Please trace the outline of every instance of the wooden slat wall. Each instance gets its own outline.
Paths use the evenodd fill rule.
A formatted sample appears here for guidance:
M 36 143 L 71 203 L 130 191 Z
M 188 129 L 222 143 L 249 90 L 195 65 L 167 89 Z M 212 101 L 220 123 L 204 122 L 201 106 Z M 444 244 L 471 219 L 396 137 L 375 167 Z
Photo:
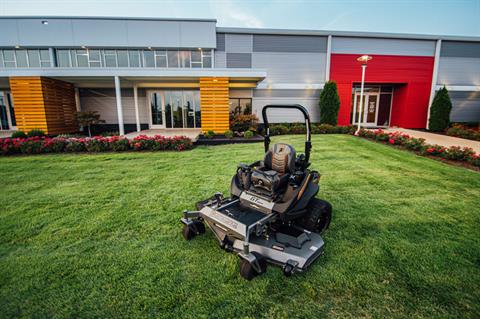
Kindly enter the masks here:
M 15 115 L 18 129 L 27 132 L 33 129 L 40 129 L 49 134 L 57 134 L 74 132 L 78 130 L 75 119 L 75 114 L 76 110 L 74 88 L 72 84 L 65 82 L 48 78 L 40 77 L 12 77 L 10 80 L 10 86 L 15 108 Z
M 217 133 L 223 133 L 229 129 L 229 78 L 200 78 L 200 95 L 201 117 L 201 127 L 204 132 L 211 130 Z

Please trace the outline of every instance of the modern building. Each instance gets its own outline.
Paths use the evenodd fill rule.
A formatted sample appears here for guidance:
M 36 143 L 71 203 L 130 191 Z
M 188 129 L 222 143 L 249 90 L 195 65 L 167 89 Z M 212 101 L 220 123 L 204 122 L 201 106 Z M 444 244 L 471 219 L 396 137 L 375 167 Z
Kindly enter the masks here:
M 318 99 L 324 83 L 331 79 L 337 82 L 341 103 L 339 125 L 355 124 L 358 118 L 352 112 L 359 109 L 359 89 L 361 78 L 361 67 L 356 57 L 367 53 L 373 57 L 367 66 L 363 121 L 365 126 L 384 127 L 425 128 L 435 90 L 443 86 L 447 87 L 453 102 L 451 120 L 455 122 L 480 122 L 480 37 L 468 37 L 352 32 L 231 28 L 216 27 L 216 20 L 67 17 L 1 17 L 0 22 L 0 87 L 1 129 L 29 130 L 37 127 L 53 135 L 77 130 L 74 115 L 75 111 L 97 111 L 105 122 L 103 130 L 117 130 L 121 133 L 149 129 L 182 128 L 223 132 L 229 128 L 229 112 L 250 110 L 258 115 L 262 106 L 271 103 L 300 103 L 308 108 L 314 121 L 319 121 Z M 301 119 L 293 113 L 281 112 L 274 115 L 274 122 L 290 122 Z

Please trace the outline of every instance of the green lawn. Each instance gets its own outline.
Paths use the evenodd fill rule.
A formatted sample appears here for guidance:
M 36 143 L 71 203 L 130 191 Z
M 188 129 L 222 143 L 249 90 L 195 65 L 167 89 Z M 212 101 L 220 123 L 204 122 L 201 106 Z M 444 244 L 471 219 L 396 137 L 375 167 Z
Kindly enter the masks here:
M 0 158 L 0 317 L 135 317 L 222 318 L 245 317 L 285 318 L 362 317 L 436 317 L 479 318 L 480 311 L 480 174 L 346 135 L 316 135 L 313 139 L 312 167 L 322 173 L 320 196 L 334 204 L 334 219 L 325 236 L 325 255 L 312 265 L 308 272 L 285 279 L 279 268 L 270 267 L 265 275 L 250 282 L 241 279 L 238 270 L 238 257 L 221 250 L 210 231 L 188 243 L 182 238 L 179 220 L 184 209 L 193 209 L 195 202 L 210 196 L 216 191 L 227 191 L 238 162 L 249 162 L 263 157 L 263 144 L 252 144 L 204 147 L 181 153 L 136 153 L 89 155 L 55 155 Z M 303 136 L 287 136 L 282 138 L 302 150 Z

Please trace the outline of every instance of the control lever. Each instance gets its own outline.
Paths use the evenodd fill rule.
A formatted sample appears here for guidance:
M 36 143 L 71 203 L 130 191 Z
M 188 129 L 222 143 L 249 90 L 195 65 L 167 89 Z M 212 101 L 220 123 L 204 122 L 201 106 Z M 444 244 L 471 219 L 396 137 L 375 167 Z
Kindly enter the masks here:
M 220 206 L 222 201 L 223 201 L 223 197 L 224 198 L 222 193 L 220 192 L 216 192 L 214 195 L 217 205 L 218 206 Z

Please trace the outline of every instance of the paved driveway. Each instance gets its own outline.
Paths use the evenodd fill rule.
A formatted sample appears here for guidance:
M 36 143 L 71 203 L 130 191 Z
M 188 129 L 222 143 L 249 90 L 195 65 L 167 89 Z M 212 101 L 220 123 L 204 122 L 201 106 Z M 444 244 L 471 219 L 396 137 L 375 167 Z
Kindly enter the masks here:
M 400 128 L 391 128 L 384 130 L 388 132 L 393 132 L 397 131 L 405 133 L 413 137 L 418 138 L 424 138 L 428 144 L 436 144 L 441 145 L 447 147 L 454 146 L 469 147 L 473 149 L 476 153 L 480 154 L 480 142 L 466 139 L 437 134 L 415 130 L 406 129 Z

